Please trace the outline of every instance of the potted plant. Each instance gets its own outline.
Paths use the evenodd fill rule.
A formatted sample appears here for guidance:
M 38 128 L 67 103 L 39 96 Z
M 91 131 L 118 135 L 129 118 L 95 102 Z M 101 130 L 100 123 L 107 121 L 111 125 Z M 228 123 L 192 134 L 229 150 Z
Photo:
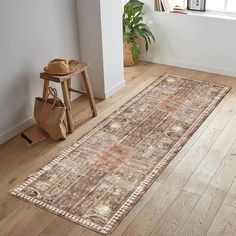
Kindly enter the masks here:
M 136 63 L 138 60 L 140 53 L 140 44 L 142 40 L 140 39 L 143 39 L 145 46 L 146 51 L 148 51 L 149 45 L 151 42 L 151 40 L 155 41 L 154 35 L 152 33 L 149 28 L 143 21 L 143 16 L 142 12 L 144 4 L 143 2 L 136 0 L 130 0 L 125 4 L 124 8 L 123 19 L 123 31 L 124 53 L 124 65 L 126 66 L 130 66 Z

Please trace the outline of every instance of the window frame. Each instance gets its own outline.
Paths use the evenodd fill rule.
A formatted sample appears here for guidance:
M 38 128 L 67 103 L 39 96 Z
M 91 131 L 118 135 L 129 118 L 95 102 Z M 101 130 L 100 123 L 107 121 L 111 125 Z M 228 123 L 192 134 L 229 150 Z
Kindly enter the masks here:
M 221 10 L 216 10 L 208 9 L 206 6 L 206 10 L 207 12 L 216 14 L 218 13 L 222 15 L 236 15 L 236 10 L 234 11 L 228 11 L 227 8 L 228 0 L 224 0 L 224 10 L 220 11 Z
M 236 16 L 236 10 L 234 11 L 229 11 L 227 10 L 227 6 L 228 0 L 224 0 L 224 9 L 223 11 L 217 10 L 208 9 L 207 6 L 207 0 L 206 1 L 206 13 L 210 13 L 211 15 L 211 13 L 217 15 L 217 14 L 221 15 L 230 16 Z M 186 8 L 187 4 L 187 0 L 183 0 L 183 6 L 185 6 Z

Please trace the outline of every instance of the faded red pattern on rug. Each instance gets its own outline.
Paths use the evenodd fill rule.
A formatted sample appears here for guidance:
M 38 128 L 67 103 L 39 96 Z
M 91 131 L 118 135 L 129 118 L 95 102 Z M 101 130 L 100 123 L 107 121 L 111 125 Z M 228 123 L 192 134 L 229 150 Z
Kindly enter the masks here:
M 114 228 L 133 206 L 159 174 L 162 171 L 229 90 L 226 86 L 170 75 L 165 75 L 144 90 L 83 137 L 76 142 L 71 148 L 62 152 L 60 156 L 43 168 L 29 177 L 23 184 L 11 191 L 11 194 L 55 213 L 104 234 L 111 232 Z

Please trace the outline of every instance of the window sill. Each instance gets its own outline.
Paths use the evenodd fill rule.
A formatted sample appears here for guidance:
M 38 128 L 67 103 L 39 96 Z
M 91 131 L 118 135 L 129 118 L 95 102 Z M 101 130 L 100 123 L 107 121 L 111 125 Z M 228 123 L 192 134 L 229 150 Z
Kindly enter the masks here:
M 187 15 L 200 16 L 204 17 L 217 18 L 221 19 L 236 20 L 236 15 L 231 15 L 222 13 L 208 12 L 210 11 L 202 12 L 188 11 Z
M 193 16 L 197 16 L 211 18 L 221 19 L 230 20 L 236 20 L 236 15 L 231 15 L 211 12 L 202 12 L 192 11 L 188 11 L 187 14 L 174 13 L 168 12 L 157 12 L 156 10 L 157 13 L 162 14 L 170 14 L 186 16 L 186 15 Z

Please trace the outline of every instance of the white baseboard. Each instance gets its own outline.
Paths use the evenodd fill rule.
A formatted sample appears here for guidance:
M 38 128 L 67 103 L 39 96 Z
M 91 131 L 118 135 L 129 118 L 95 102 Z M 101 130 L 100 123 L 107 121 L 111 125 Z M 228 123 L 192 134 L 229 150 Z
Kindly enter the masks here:
M 145 61 L 150 62 L 164 64 L 174 66 L 191 69 L 201 71 L 219 74 L 236 77 L 236 70 L 232 70 L 227 68 L 222 68 L 214 66 L 209 65 L 197 64 L 195 63 L 178 60 L 175 60 L 157 57 L 153 58 L 143 55 L 139 59 Z
M 104 97 L 105 99 L 111 96 L 118 91 L 124 87 L 125 87 L 125 80 L 122 81 L 116 85 L 109 89 L 105 91 Z
M 13 128 L 0 135 L 0 144 L 2 144 L 7 141 L 13 137 L 17 135 L 26 129 L 36 123 L 35 122 L 35 121 L 33 117 L 31 117 L 22 122 L 20 124 Z

